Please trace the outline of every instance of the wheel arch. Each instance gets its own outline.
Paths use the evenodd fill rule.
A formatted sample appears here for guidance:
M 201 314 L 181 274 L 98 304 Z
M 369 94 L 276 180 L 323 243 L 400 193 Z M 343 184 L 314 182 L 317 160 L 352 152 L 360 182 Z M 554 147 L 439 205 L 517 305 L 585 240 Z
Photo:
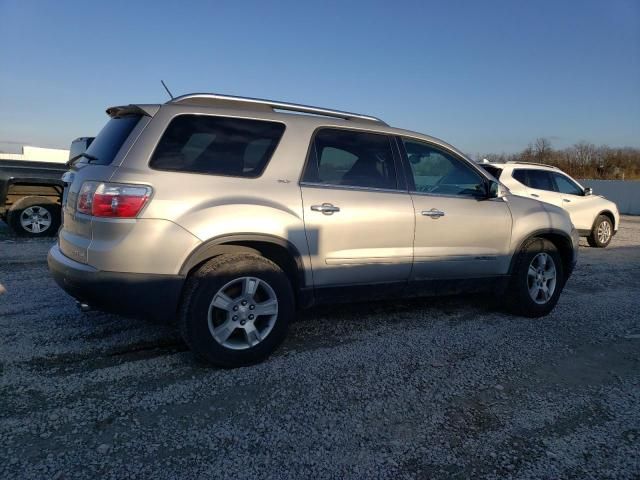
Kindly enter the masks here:
M 511 275 L 515 266 L 517 254 L 518 256 L 526 243 L 533 238 L 542 238 L 547 240 L 554 244 L 560 254 L 563 265 L 563 270 L 565 279 L 569 277 L 574 266 L 573 255 L 573 243 L 571 237 L 562 231 L 553 229 L 545 229 L 533 232 L 521 241 L 512 257 L 509 268 L 509 274 Z
M 615 223 L 615 217 L 613 213 L 609 210 L 604 210 L 600 211 L 595 217 L 592 226 L 592 231 L 596 224 L 598 217 L 602 215 L 608 217 L 611 222 L 613 230 L 615 231 L 617 227 Z
M 181 275 L 187 276 L 205 262 L 220 255 L 234 253 L 244 253 L 260 255 L 274 262 L 286 273 L 290 280 L 297 300 L 306 286 L 305 282 L 304 267 L 302 257 L 296 247 L 286 239 L 272 235 L 247 233 L 248 234 L 236 234 L 219 236 L 209 240 L 198 246 L 185 261 L 180 270 Z

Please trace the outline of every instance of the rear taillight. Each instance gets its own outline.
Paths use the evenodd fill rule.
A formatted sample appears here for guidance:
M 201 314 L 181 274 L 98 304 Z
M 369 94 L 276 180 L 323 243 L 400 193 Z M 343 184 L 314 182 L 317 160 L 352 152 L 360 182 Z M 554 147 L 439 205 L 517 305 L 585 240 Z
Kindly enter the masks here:
M 85 214 L 100 217 L 132 218 L 137 216 L 147 202 L 151 195 L 152 191 L 151 187 L 138 185 L 116 184 L 93 182 L 84 182 L 78 196 L 77 207 L 77 211 Z

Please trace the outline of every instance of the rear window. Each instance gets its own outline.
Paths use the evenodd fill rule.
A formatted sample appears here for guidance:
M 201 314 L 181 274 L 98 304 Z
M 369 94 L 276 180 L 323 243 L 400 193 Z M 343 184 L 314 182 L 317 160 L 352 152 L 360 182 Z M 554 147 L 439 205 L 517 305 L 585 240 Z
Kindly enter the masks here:
M 150 161 L 150 165 L 153 169 L 217 175 L 255 178 L 261 175 L 273 154 L 285 129 L 283 123 L 244 119 L 197 115 L 181 115 L 172 120 L 160 141 Z
M 497 179 L 499 179 L 502 172 L 502 169 L 494 166 L 480 164 L 479 166 L 489 173 L 490 174 Z
M 103 128 L 98 135 L 92 142 L 86 152 L 87 154 L 97 158 L 97 160 L 93 160 L 89 163 L 96 165 L 110 165 L 126 140 L 142 116 L 136 115 L 116 118 L 112 118 Z

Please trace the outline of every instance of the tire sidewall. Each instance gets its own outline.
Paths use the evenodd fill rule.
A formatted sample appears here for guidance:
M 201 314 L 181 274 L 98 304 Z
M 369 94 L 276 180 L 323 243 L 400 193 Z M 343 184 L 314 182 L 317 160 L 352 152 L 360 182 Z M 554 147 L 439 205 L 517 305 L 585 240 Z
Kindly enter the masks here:
M 516 267 L 512 278 L 511 303 L 517 313 L 530 317 L 539 317 L 544 316 L 551 312 L 555 306 L 564 287 L 564 271 L 561 257 L 557 249 L 550 241 L 540 238 L 534 238 L 526 243 L 519 255 Z M 528 270 L 532 260 L 538 253 L 547 253 L 553 260 L 555 265 L 557 277 L 555 290 L 550 300 L 544 304 L 539 304 L 534 301 L 529 294 L 528 281 Z
M 12 205 L 7 215 L 7 222 L 15 233 L 20 236 L 29 237 L 43 237 L 52 236 L 56 234 L 61 222 L 61 215 L 60 206 L 52 201 L 45 197 L 24 197 Z M 25 230 L 21 223 L 21 217 L 23 212 L 27 209 L 36 206 L 48 210 L 51 217 L 51 224 L 46 230 L 36 233 Z
M 294 314 L 293 294 L 289 281 L 284 273 L 273 263 L 262 257 L 250 255 L 224 255 L 213 260 L 213 265 L 197 272 L 191 280 L 191 284 L 182 313 L 182 333 L 185 340 L 197 357 L 210 363 L 225 367 L 234 367 L 254 364 L 264 359 L 277 348 L 286 336 L 288 325 Z M 215 340 L 211 334 L 208 323 L 208 311 L 214 296 L 224 284 L 243 276 L 256 277 L 268 283 L 275 292 L 278 303 L 278 315 L 273 328 L 264 340 L 254 347 L 242 350 L 235 350 L 224 347 Z
M 596 247 L 601 248 L 605 248 L 611 242 L 613 234 L 613 225 L 611 221 L 608 217 L 602 215 L 597 218 L 592 231 L 592 242 Z M 605 222 L 609 224 L 611 234 L 610 235 L 608 241 L 604 243 L 599 241 L 598 234 L 598 230 L 601 225 Z

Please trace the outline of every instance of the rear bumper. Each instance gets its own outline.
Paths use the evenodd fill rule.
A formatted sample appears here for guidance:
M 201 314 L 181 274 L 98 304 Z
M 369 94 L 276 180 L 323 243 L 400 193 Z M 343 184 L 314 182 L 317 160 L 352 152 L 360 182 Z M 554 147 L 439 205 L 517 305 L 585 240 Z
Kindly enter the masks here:
M 72 297 L 99 310 L 128 316 L 148 318 L 163 321 L 170 321 L 175 318 L 185 278 L 181 276 L 109 272 L 99 271 L 90 266 L 75 261 L 65 256 L 56 244 L 50 250 L 48 256 L 49 269 L 56 283 Z

